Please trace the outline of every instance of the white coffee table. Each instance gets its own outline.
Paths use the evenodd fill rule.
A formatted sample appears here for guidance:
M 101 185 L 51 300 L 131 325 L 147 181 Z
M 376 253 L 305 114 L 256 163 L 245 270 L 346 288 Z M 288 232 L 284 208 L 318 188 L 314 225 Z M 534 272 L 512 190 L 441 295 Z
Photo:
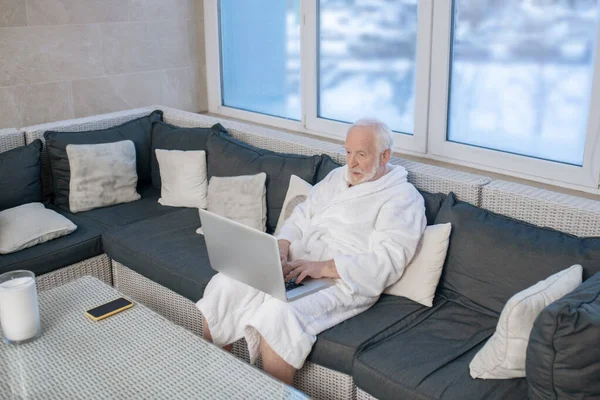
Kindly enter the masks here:
M 17 346 L 0 343 L 0 398 L 55 399 L 257 399 L 307 399 L 306 395 L 274 379 L 268 375 L 207 342 L 183 328 L 177 326 L 137 302 L 132 308 L 96 323 L 85 316 L 84 311 L 121 296 L 115 289 L 92 277 L 85 277 L 76 281 L 39 294 L 42 326 L 42 335 L 33 342 Z

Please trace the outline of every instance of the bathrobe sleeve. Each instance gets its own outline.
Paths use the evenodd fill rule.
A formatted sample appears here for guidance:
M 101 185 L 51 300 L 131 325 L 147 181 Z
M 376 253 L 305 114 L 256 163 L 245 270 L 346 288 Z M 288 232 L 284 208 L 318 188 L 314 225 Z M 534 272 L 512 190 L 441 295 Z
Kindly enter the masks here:
M 385 288 L 394 283 L 400 278 L 406 266 L 411 260 L 414 255 L 421 237 L 426 226 L 425 212 L 423 199 L 415 189 L 413 195 L 403 199 L 394 199 L 383 204 L 376 219 L 373 232 L 369 235 L 369 251 L 355 255 L 336 255 L 334 259 L 337 271 L 343 281 L 349 286 L 352 293 L 366 296 L 375 297 L 381 295 Z

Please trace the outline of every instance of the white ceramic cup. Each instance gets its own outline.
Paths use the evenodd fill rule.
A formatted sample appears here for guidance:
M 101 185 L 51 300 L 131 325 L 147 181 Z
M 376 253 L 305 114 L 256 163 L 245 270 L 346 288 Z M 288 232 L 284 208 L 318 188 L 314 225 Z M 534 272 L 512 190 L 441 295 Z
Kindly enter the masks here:
M 37 291 L 34 272 L 29 271 L 19 270 L 5 273 L 0 276 L 0 324 L 5 342 L 16 344 L 23 343 L 35 339 L 40 333 L 40 320 Z

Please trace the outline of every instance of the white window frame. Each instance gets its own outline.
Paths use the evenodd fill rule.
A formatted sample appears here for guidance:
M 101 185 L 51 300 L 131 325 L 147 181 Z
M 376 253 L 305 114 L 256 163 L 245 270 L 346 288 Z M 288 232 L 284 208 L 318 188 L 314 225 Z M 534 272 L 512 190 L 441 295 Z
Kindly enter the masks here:
M 300 121 L 253 112 L 225 106 L 222 103 L 221 78 L 221 64 L 219 15 L 218 0 L 204 0 L 204 18 L 205 38 L 206 70 L 209 112 L 224 116 L 261 124 L 268 125 L 284 129 L 309 133 L 304 128 L 304 122 Z M 300 60 L 304 65 L 304 58 Z
M 429 93 L 430 58 L 431 38 L 431 27 L 433 16 L 433 0 L 419 0 L 419 9 L 416 54 L 415 101 L 415 132 L 411 135 L 399 133 L 394 134 L 394 151 L 416 154 L 426 154 Z M 303 11 L 306 23 L 305 35 L 303 37 L 303 60 L 305 89 L 304 96 L 304 108 L 306 116 L 306 127 L 309 131 L 318 132 L 325 132 L 339 138 L 344 138 L 348 128 L 352 124 L 321 118 L 317 115 L 318 93 L 318 39 L 317 25 L 318 11 L 317 0 L 302 0 Z
M 447 126 L 449 95 L 451 37 L 453 0 L 442 0 L 435 3 L 432 42 L 432 60 L 429 146 L 429 151 L 433 158 L 457 164 L 561 186 L 579 189 L 598 189 L 600 175 L 600 115 L 594 115 L 594 110 L 600 110 L 600 28 L 598 32 L 595 63 L 592 83 L 583 166 L 575 166 L 518 155 L 447 141 Z
M 343 141 L 350 124 L 317 117 L 317 98 L 318 94 L 317 81 L 317 0 L 301 0 L 301 85 L 302 121 L 297 121 L 228 107 L 222 104 L 220 44 L 218 0 L 204 0 L 206 68 L 209 112 L 225 116 L 296 131 L 313 135 Z M 423 156 L 426 151 L 429 97 L 431 27 L 433 16 L 433 0 L 419 0 L 419 19 L 417 39 L 417 65 L 415 99 L 415 131 L 413 135 L 396 133 L 394 139 L 394 151 L 403 153 Z

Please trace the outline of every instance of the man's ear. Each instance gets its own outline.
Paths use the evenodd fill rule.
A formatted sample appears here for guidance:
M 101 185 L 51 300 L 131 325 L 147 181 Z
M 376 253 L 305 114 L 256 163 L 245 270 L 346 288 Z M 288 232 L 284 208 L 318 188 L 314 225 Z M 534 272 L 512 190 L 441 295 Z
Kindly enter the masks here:
M 388 149 L 381 153 L 381 156 L 380 160 L 383 165 L 387 164 L 389 161 L 391 157 L 391 149 Z

